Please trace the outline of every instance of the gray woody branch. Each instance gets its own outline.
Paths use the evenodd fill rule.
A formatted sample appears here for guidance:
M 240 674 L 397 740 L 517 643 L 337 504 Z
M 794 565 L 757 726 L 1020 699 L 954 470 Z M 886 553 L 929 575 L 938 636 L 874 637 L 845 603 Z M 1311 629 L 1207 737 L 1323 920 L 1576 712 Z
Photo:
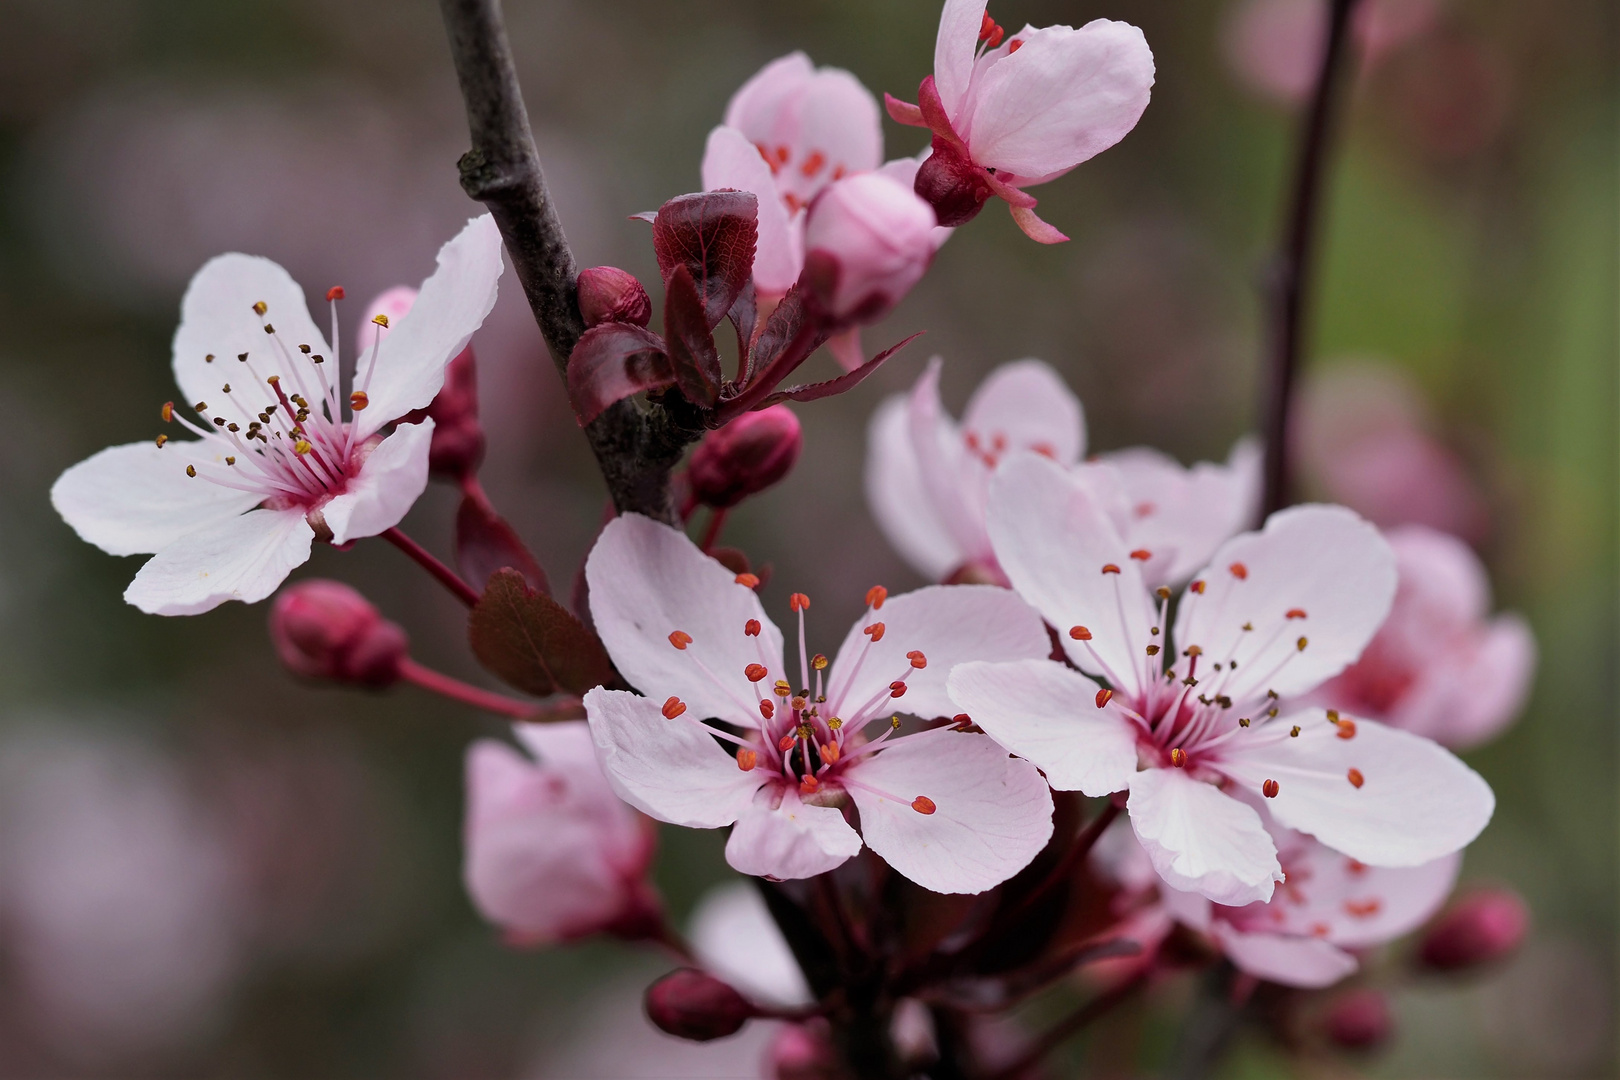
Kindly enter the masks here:
M 468 119 L 472 147 L 458 162 L 464 192 L 491 211 L 538 325 L 566 386 L 567 361 L 585 328 L 577 306 L 577 268 L 547 190 L 497 0 L 439 0 Z M 670 493 L 670 471 L 702 430 L 656 405 L 643 406 L 627 398 L 609 407 L 584 430 L 618 512 L 639 512 L 671 524 L 678 524 Z

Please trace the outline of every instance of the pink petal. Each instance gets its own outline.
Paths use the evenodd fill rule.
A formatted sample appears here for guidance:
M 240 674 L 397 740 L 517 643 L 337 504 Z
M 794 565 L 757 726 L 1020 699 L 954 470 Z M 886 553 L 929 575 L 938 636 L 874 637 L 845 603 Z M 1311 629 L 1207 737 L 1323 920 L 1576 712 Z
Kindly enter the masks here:
M 987 737 L 972 734 L 944 733 L 904 740 L 850 766 L 850 793 L 860 811 L 862 834 L 867 845 L 904 876 L 927 889 L 943 893 L 978 893 L 994 887 L 1026 867 L 1051 836 L 1052 801 L 1046 785 L 1032 764 L 1012 757 Z M 928 798 L 935 810 L 921 814 L 911 804 L 919 795 Z
M 1358 964 L 1355 958 L 1329 942 L 1317 938 L 1284 936 L 1264 933 L 1244 933 L 1217 922 L 1211 931 L 1224 952 L 1240 970 L 1263 979 L 1289 986 L 1308 988 L 1321 988 L 1333 985 L 1356 971 Z
M 142 567 L 124 593 L 124 600 L 149 614 L 170 615 L 200 614 L 231 600 L 252 604 L 273 594 L 291 571 L 308 560 L 314 535 L 301 509 L 272 511 L 260 508 L 191 533 L 164 547 Z
M 962 109 L 972 78 L 979 35 L 987 5 L 986 0 L 945 0 L 936 40 L 934 63 L 934 81 L 945 110 L 954 121 Z
M 909 406 L 905 395 L 896 395 L 883 402 L 869 424 L 865 484 L 869 508 L 888 541 L 905 560 L 925 578 L 940 581 L 965 562 L 967 558 L 936 511 L 922 480 L 920 466 L 910 433 Z
M 1054 369 L 1040 360 L 1028 359 L 1000 365 L 982 382 L 969 401 L 960 423 L 964 436 L 975 435 L 982 446 L 993 447 L 1001 438 L 1010 450 L 1034 450 L 1064 465 L 1073 465 L 1085 453 L 1086 431 L 1082 405 Z
M 1399 581 L 1397 606 L 1414 608 L 1427 629 L 1446 625 L 1461 626 L 1486 618 L 1491 607 L 1491 591 L 1487 572 L 1479 558 L 1467 544 L 1453 535 L 1422 525 L 1403 525 L 1384 530 L 1396 559 Z
M 1501 732 L 1521 713 L 1531 688 L 1537 664 L 1536 641 L 1527 623 L 1518 615 L 1499 616 L 1466 642 L 1425 658 L 1417 681 L 1386 719 L 1393 726 L 1429 737 L 1456 751 L 1480 745 Z
M 332 542 L 338 544 L 377 535 L 398 524 L 427 487 L 429 459 L 434 420 L 426 418 L 418 424 L 400 424 L 370 452 L 357 474 L 348 481 L 344 492 L 320 507 L 322 516 L 333 533 Z
M 887 113 L 895 122 L 906 126 L 927 127 L 926 123 L 919 105 L 902 101 L 885 92 L 884 102 Z
M 1036 242 L 1049 245 L 1068 241 L 1069 237 L 1039 217 L 1031 207 L 1022 207 L 1009 202 L 1009 211 L 1015 222 L 1028 237 Z
M 1198 893 L 1219 904 L 1238 906 L 1270 899 L 1275 883 L 1284 880 L 1273 842 L 1254 808 L 1224 794 L 1211 784 L 1196 780 L 1175 769 L 1150 769 L 1136 773 L 1132 779 L 1127 807 L 1135 833 L 1160 875 L 1172 888 Z
M 726 846 L 727 863 L 738 872 L 780 880 L 795 880 L 814 876 L 836 868 L 861 850 L 861 838 L 845 821 L 841 812 L 835 808 L 804 804 L 795 788 L 779 784 L 768 784 L 758 790 L 749 806 L 741 811 Z
M 937 389 L 942 361 L 935 357 L 912 390 L 909 401 L 909 430 L 924 489 L 938 517 L 944 522 L 955 545 L 964 553 L 964 561 L 988 562 L 993 558 L 985 523 L 984 505 L 987 471 L 977 457 L 966 452 L 960 431 L 945 411 Z
M 812 62 L 804 52 L 796 51 L 768 63 L 736 91 L 727 107 L 724 124 L 739 131 L 751 142 L 771 145 L 792 140 L 797 131 L 781 125 L 790 119 L 791 105 L 803 94 L 814 73 Z
M 1118 472 L 1129 515 L 1123 531 L 1126 541 L 1156 556 L 1143 565 L 1148 585 L 1175 585 L 1185 582 L 1195 571 L 1205 566 L 1218 546 L 1250 526 L 1253 514 L 1250 504 L 1251 478 L 1247 472 L 1247 458 L 1241 466 L 1201 462 L 1188 469 L 1158 450 L 1142 447 L 1107 454 L 1101 459 Z M 1169 553 L 1170 558 L 1158 558 L 1161 552 Z
M 769 167 L 755 146 L 737 129 L 723 126 L 714 129 L 709 135 L 702 167 L 702 179 L 705 190 L 733 189 L 752 192 L 758 199 L 758 235 L 753 273 L 756 288 L 762 296 L 781 296 L 797 281 L 803 265 L 802 218 L 790 217 Z
M 711 888 L 700 900 L 690 919 L 688 937 L 704 969 L 724 980 L 756 1002 L 789 1008 L 812 1004 L 813 998 L 796 960 L 754 883 L 734 880 Z
M 836 68 L 822 68 L 817 71 L 807 87 L 799 112 L 799 134 L 794 162 L 797 182 L 810 181 L 816 191 L 833 179 L 835 174 L 850 175 L 877 169 L 883 160 L 883 139 L 880 108 L 873 94 L 850 72 Z M 825 160 L 818 170 L 808 171 L 811 155 L 822 154 Z
M 1418 928 L 1437 912 L 1453 889 L 1461 863 L 1461 855 L 1455 853 L 1416 867 L 1382 868 L 1365 865 L 1308 838 L 1293 834 L 1294 842 L 1279 838 L 1290 881 L 1266 908 L 1253 907 L 1231 914 L 1239 926 L 1304 936 L 1318 935 L 1343 948 L 1370 948 L 1390 942 Z
M 859 326 L 834 335 L 826 342 L 826 347 L 840 367 L 846 372 L 850 372 L 862 366 L 866 361 L 863 351 Z

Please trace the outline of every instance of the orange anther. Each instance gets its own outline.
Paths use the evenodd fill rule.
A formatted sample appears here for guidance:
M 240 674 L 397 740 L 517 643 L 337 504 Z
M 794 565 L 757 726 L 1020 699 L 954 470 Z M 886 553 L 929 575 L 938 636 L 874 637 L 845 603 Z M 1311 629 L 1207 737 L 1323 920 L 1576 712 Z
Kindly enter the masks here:
M 1286 616 L 1287 619 L 1305 619 L 1307 615 L 1306 611 L 1301 608 L 1292 608 L 1287 611 Z
M 1318 922 L 1313 924 L 1310 929 L 1310 934 L 1315 937 L 1324 938 L 1330 934 L 1331 928 L 1325 923 Z
M 786 145 L 778 145 L 775 150 L 775 155 L 779 164 L 785 164 L 791 157 L 791 149 Z
M 1346 872 L 1353 876 L 1359 876 L 1366 873 L 1368 866 L 1354 859 L 1348 859 L 1346 863 Z
M 1202 595 L 1205 591 L 1206 586 L 1204 580 L 1195 580 L 1188 587 L 1190 592 Z
M 155 445 L 159 448 L 161 448 L 169 441 L 169 437 L 165 434 L 160 434 L 155 437 Z
M 795 696 L 791 699 L 790 706 L 791 708 L 798 711 L 803 711 L 808 704 L 807 699 L 801 696 Z
M 884 635 L 886 629 L 884 622 L 876 622 L 863 628 L 863 633 L 867 634 L 873 643 L 880 641 Z
M 1075 640 L 1084 641 L 1092 640 L 1093 635 L 1086 626 L 1077 625 L 1070 628 L 1068 632 L 1070 637 Z
M 745 675 L 751 683 L 757 683 L 764 679 L 768 673 L 767 669 L 763 665 L 756 663 L 745 666 Z
M 920 795 L 912 801 L 911 806 L 915 811 L 926 816 L 931 815 L 936 812 L 936 805 L 932 800 L 925 796 Z
M 1111 689 L 1104 688 L 1099 690 L 1095 696 L 1095 704 L 1098 709 L 1105 708 L 1114 693 Z
M 826 162 L 825 155 L 820 151 L 813 151 L 801 165 L 801 172 L 806 177 L 812 177 L 823 168 Z
M 369 402 L 368 394 L 362 390 L 356 390 L 351 393 L 350 400 L 351 409 L 355 411 L 362 411 L 368 406 Z
M 1281 787 L 1275 779 L 1266 779 L 1262 786 L 1262 792 L 1265 797 L 1270 798 L 1276 798 Z
M 1044 457 L 1055 460 L 1057 456 L 1055 448 L 1050 443 L 1042 442 L 1031 444 L 1030 449 L 1034 452 Z
M 1337 736 L 1342 739 L 1348 740 L 1354 738 L 1357 732 L 1356 723 L 1352 720 L 1348 719 L 1336 720 Z
M 1187 755 L 1184 749 L 1178 747 L 1171 750 L 1170 755 L 1170 760 L 1173 767 L 1180 769 L 1186 767 L 1187 761 Z
M 888 595 L 886 588 L 880 585 L 875 585 L 866 592 L 866 602 L 868 607 L 874 610 L 881 609 Z
M 922 669 L 926 668 L 927 664 L 926 656 L 921 651 L 913 650 L 906 654 L 909 661 L 914 669 Z
M 745 624 L 745 629 L 744 631 L 746 636 L 757 637 L 761 632 L 761 623 L 756 619 L 749 619 Z
M 820 782 L 814 775 L 806 775 L 801 778 L 800 787 L 801 792 L 805 794 L 813 794 L 820 788 Z
M 1130 554 L 1131 558 L 1138 561 L 1148 561 L 1152 557 L 1151 552 L 1146 549 L 1135 549 Z
M 797 737 L 791 733 L 783 736 L 778 740 L 779 751 L 786 752 L 792 749 Z
M 160 411 L 161 418 L 165 423 L 172 422 L 174 409 L 174 404 L 172 400 L 164 403 Z
M 1296 645 L 1298 651 L 1304 651 L 1308 644 L 1308 638 L 1304 636 L 1300 636 L 1297 640 Z
M 753 770 L 757 766 L 758 756 L 756 750 L 743 748 L 738 750 L 736 760 L 739 769 L 744 772 Z
M 823 761 L 830 763 L 835 762 L 839 759 L 841 752 L 836 742 L 818 746 Z
M 663 705 L 661 711 L 665 719 L 674 719 L 687 711 L 687 707 L 678 697 L 670 696 Z
M 890 694 L 891 698 L 898 698 L 904 695 L 906 691 L 906 684 L 901 681 L 897 681 L 889 683 Z
M 1236 578 L 1240 580 L 1246 580 L 1248 573 L 1246 566 L 1241 562 L 1235 562 L 1229 565 L 1229 572 Z
M 953 724 L 962 725 L 972 724 L 972 720 L 970 715 L 965 713 L 957 713 L 952 718 Z
M 1365 782 L 1363 774 L 1357 769 L 1352 767 L 1347 771 L 1347 778 L 1353 787 L 1360 789 Z
M 1015 53 L 1025 43 L 1019 39 L 1015 39 L 1009 44 L 1008 51 L 1008 55 Z
M 342 286 L 333 286 L 326 291 L 326 301 L 332 301 L 344 299 L 345 292 Z
M 796 592 L 790 595 L 790 610 L 794 612 L 798 612 L 806 610 L 810 607 L 810 600 L 806 594 Z
M 813 670 L 822 671 L 826 669 L 829 665 L 829 659 L 823 654 L 817 653 L 811 659 L 811 666 Z
M 1121 574 L 1120 566 L 1112 563 L 1103 565 L 1101 572 L 1104 574 Z
M 677 630 L 672 632 L 667 636 L 670 643 L 678 650 L 685 650 L 693 640 L 692 636 L 683 631 Z
M 758 703 L 759 710 L 763 717 L 768 720 L 773 718 L 774 714 L 774 703 L 767 699 L 761 699 Z
M 1382 907 L 1381 899 L 1373 897 L 1362 901 L 1346 900 L 1343 905 L 1345 912 L 1355 918 L 1368 918 L 1378 914 Z
M 757 575 L 747 572 L 736 575 L 734 582 L 751 589 L 758 586 L 760 581 Z

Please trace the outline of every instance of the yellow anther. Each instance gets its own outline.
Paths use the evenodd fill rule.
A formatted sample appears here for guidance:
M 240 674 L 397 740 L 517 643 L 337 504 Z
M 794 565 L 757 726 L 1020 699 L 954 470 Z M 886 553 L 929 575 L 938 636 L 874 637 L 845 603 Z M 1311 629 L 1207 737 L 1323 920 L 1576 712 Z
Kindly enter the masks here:
M 383 328 L 388 328 L 390 324 L 387 314 L 379 313 L 371 319 L 371 323 Z
M 197 474 L 195 467 L 191 465 L 187 465 L 186 470 L 187 475 L 194 478 Z
M 267 310 L 266 304 L 262 301 L 258 301 L 252 305 L 252 309 L 256 315 L 263 316 Z
M 309 453 L 313 448 L 311 443 L 305 439 L 301 438 L 295 441 L 293 448 L 295 453 L 299 455 L 303 455 Z

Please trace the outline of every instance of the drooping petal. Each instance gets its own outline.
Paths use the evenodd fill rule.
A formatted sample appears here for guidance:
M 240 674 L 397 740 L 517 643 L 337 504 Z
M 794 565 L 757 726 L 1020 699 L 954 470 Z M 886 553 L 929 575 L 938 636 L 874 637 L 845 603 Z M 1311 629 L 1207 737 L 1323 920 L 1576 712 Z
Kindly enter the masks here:
M 947 115 L 954 121 L 960 117 L 972 78 L 980 30 L 987 5 L 986 0 L 945 0 L 937 35 L 934 60 L 934 80 Z
M 1253 976 L 1285 985 L 1306 988 L 1321 988 L 1333 985 L 1356 971 L 1359 964 L 1353 956 L 1323 939 L 1238 931 L 1225 923 L 1215 922 L 1211 932 L 1227 956 L 1239 969 Z
M 1355 719 L 1351 729 L 1330 721 L 1322 709 L 1308 709 L 1269 722 L 1249 740 L 1239 737 L 1223 747 L 1219 770 L 1253 792 L 1269 779 L 1278 783 L 1278 795 L 1265 801 L 1267 810 L 1280 824 L 1311 834 L 1330 847 L 1372 866 L 1415 867 L 1461 849 L 1479 835 L 1494 812 L 1494 795 L 1483 778 L 1449 752 L 1429 740 L 1369 720 Z M 1300 729 L 1297 738 L 1288 734 L 1295 725 Z
M 694 828 L 716 828 L 731 824 L 747 809 L 765 777 L 759 770 L 741 771 L 733 757 L 689 717 L 664 718 L 659 702 L 624 691 L 611 691 L 598 687 L 585 695 L 587 715 L 601 768 L 618 797 L 650 816 L 669 823 Z
M 804 804 L 796 788 L 781 784 L 767 784 L 758 790 L 749 806 L 742 810 L 726 846 L 727 863 L 737 872 L 779 880 L 797 880 L 830 871 L 859 852 L 862 839 L 847 823 L 837 808 Z
M 1036 214 L 1033 206 L 1022 206 L 1009 201 L 1009 211 L 1016 224 L 1025 235 L 1038 243 L 1050 245 L 1069 241 L 1068 236 Z
M 1078 790 L 1093 797 L 1127 789 L 1137 768 L 1136 732 L 1128 720 L 1094 706 L 1098 685 L 1079 673 L 1045 658 L 999 663 L 966 662 L 954 668 L 947 683 L 952 701 L 1001 746 L 1040 767 L 1055 790 Z
M 1052 801 L 1046 784 L 1031 763 L 1011 757 L 993 741 L 983 735 L 940 732 L 906 739 L 850 765 L 846 774 L 851 795 L 860 811 L 862 836 L 869 847 L 903 875 L 927 889 L 943 893 L 979 893 L 993 887 L 1022 870 L 1044 846 L 1052 833 Z M 929 800 L 925 814 L 914 807 L 919 795 Z
M 971 118 L 966 122 L 973 159 L 979 165 L 1024 177 L 1039 177 L 1075 166 L 1117 143 L 1136 125 L 1147 105 L 1154 79 L 1154 60 L 1140 29 L 1125 23 L 1098 19 L 1077 30 L 1064 26 L 1046 27 L 1031 34 L 1015 52 L 983 71 L 973 85 Z
M 1032 450 L 1070 467 L 1085 454 L 1086 432 L 1082 405 L 1059 375 L 1048 364 L 1036 359 L 1025 359 L 998 366 L 977 388 L 965 409 L 961 423 L 963 438 L 974 437 L 987 451 L 998 455 L 1018 450 Z
M 943 361 L 935 356 L 914 387 L 908 401 L 909 430 L 924 489 L 931 505 L 949 530 L 954 544 L 964 553 L 964 561 L 988 560 L 992 554 L 985 527 L 983 505 L 986 469 L 979 459 L 967 453 L 957 426 L 945 412 L 938 390 L 939 374 Z
M 293 569 L 308 560 L 314 535 L 301 509 L 283 510 L 254 510 L 191 533 L 164 547 L 143 566 L 124 593 L 124 599 L 148 614 L 186 615 L 203 613 L 233 599 L 251 604 L 271 595 Z
M 782 296 L 797 281 L 803 266 L 802 218 L 792 218 L 783 202 L 770 169 L 755 145 L 734 127 L 720 126 L 709 134 L 702 166 L 702 181 L 705 190 L 734 189 L 753 193 L 758 198 L 758 231 L 753 272 L 756 289 L 761 296 Z
M 757 724 L 756 695 L 744 672 L 752 663 L 766 666 L 772 680 L 784 677 L 781 633 L 766 616 L 753 590 L 736 582 L 736 574 L 702 553 L 684 534 L 641 515 L 626 514 L 606 525 L 585 565 L 595 626 L 620 672 L 634 686 L 660 701 L 671 695 L 681 698 L 696 718 L 720 717 L 739 724 Z M 691 637 L 684 650 L 674 647 L 669 636 L 678 631 Z M 752 619 L 760 623 L 760 636 L 748 636 L 744 629 Z
M 186 465 L 224 469 L 225 452 L 210 441 L 171 441 L 161 448 L 151 441 L 109 447 L 66 470 L 51 487 L 52 506 L 83 539 L 114 555 L 154 553 L 193 531 L 205 531 L 251 509 L 263 499 L 263 494 L 227 488 L 185 473 Z
M 957 710 L 946 690 L 946 679 L 955 665 L 971 660 L 992 661 L 1044 657 L 1050 653 L 1050 641 L 1038 614 L 1010 590 L 988 585 L 931 586 L 887 599 L 880 610 L 858 619 L 847 634 L 831 667 L 827 695 L 833 713 L 851 721 L 864 717 L 863 707 L 876 696 L 880 709 L 909 713 L 924 718 L 953 715 Z M 883 622 L 885 631 L 876 642 L 864 630 L 874 622 Z M 890 684 L 903 679 L 904 694 L 891 698 Z
M 967 560 L 935 508 L 921 478 L 920 466 L 910 432 L 909 403 L 905 395 L 895 395 L 883 402 L 869 424 L 865 484 L 869 508 L 889 542 L 908 563 L 927 579 L 942 580 Z
M 1143 651 L 1156 617 L 1131 551 L 1093 496 L 1058 464 L 1036 455 L 1020 455 L 1002 464 L 990 484 L 989 531 L 995 554 L 1013 587 L 1055 627 L 1069 656 L 1080 669 L 1105 677 L 1115 689 L 1137 696 L 1151 678 Z M 1070 633 L 1073 628 L 1083 628 L 1090 637 L 1079 640 Z
M 777 123 L 790 112 L 790 103 L 804 93 L 814 73 L 812 62 L 804 52 L 796 51 L 769 62 L 734 93 L 728 105 L 724 120 L 726 126 L 737 130 L 752 142 L 770 144 L 776 141 L 786 141 L 793 133 L 778 129 Z
M 1177 619 L 1175 640 L 1180 647 L 1199 646 L 1212 664 L 1240 660 L 1241 666 L 1224 684 L 1224 692 L 1237 701 L 1255 699 L 1269 690 L 1285 697 L 1306 692 L 1343 670 L 1359 656 L 1390 610 L 1396 587 L 1395 558 L 1376 528 L 1345 508 L 1310 504 L 1272 514 L 1262 531 L 1242 534 L 1221 546 L 1202 575 L 1206 591 L 1184 597 Z
M 333 534 L 332 543 L 342 544 L 351 540 L 377 535 L 398 524 L 427 486 L 429 470 L 429 458 L 434 422 L 430 417 L 417 424 L 401 424 L 372 450 L 356 475 L 349 480 L 343 493 L 333 498 L 321 508 L 321 513 Z
M 1144 769 L 1132 777 L 1127 807 L 1134 830 L 1161 877 L 1174 888 L 1198 893 L 1215 902 L 1232 907 L 1270 899 L 1275 883 L 1284 880 L 1275 847 L 1257 812 L 1251 807 L 1176 769 Z
M 713 887 L 701 897 L 690 921 L 688 937 L 703 967 L 756 1001 L 782 1007 L 809 1005 L 813 999 L 798 963 L 754 884 L 735 880 Z
M 1182 583 L 1207 563 L 1218 546 L 1251 526 L 1250 481 L 1246 473 L 1230 465 L 1201 462 L 1187 469 L 1167 455 L 1145 446 L 1103 455 L 1103 461 L 1117 469 L 1131 516 L 1124 534 L 1130 542 L 1151 552 L 1170 551 L 1171 559 L 1153 558 L 1143 567 L 1150 586 Z
M 370 342 L 363 342 L 357 357 L 355 385 L 369 394 L 369 405 L 355 417 L 359 438 L 364 438 L 415 409 L 427 407 L 443 385 L 446 365 L 463 349 L 495 304 L 498 282 L 504 270 L 501 236 L 491 214 L 471 219 L 461 232 L 441 248 L 434 273 L 424 281 L 410 312 L 389 330 L 378 347 L 373 371 Z

